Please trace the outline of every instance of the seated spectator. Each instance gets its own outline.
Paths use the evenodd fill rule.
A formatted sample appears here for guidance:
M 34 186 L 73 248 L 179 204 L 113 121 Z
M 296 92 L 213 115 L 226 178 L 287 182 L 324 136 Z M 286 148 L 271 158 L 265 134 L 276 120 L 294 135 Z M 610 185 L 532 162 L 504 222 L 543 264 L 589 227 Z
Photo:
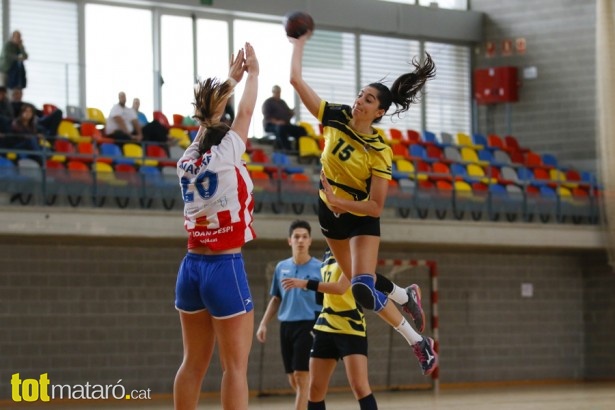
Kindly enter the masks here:
M 10 134 L 0 136 L 0 149 L 9 149 L 29 151 L 41 151 L 41 146 L 40 142 L 44 144 L 48 144 L 44 139 L 42 135 L 38 133 L 37 122 L 34 106 L 26 103 L 21 106 L 20 112 L 17 117 L 13 120 L 11 125 Z M 42 157 L 38 155 L 32 155 L 31 158 L 42 164 Z
M 135 112 L 136 112 L 138 121 L 142 128 L 144 126 L 149 122 L 146 115 L 143 113 L 139 111 L 140 105 L 140 99 L 138 98 L 134 98 L 133 100 L 132 107 Z
M 126 107 L 126 95 L 123 91 L 118 94 L 118 103 L 113 106 L 107 119 L 105 131 L 108 137 L 114 139 L 119 142 L 138 142 L 142 140 L 141 126 L 139 123 L 136 111 L 130 107 Z
M 8 89 L 4 86 L 0 86 L 0 133 L 10 132 L 12 122 L 14 118 L 14 114 L 12 106 L 8 97 Z
M 285 101 L 281 97 L 281 88 L 276 84 L 272 89 L 273 95 L 264 102 L 262 106 L 262 112 L 264 117 L 263 122 L 264 131 L 273 133 L 276 137 L 276 147 L 285 151 L 292 151 L 291 143 L 288 136 L 293 136 L 298 142 L 298 138 L 307 134 L 306 130 L 302 127 L 290 123 L 291 118 L 294 116 L 294 110 L 290 109 Z
M 63 118 L 63 110 L 57 109 L 46 116 L 43 111 L 36 108 L 33 104 L 22 101 L 23 95 L 23 89 L 13 89 L 11 92 L 11 103 L 13 111 L 16 115 L 21 112 L 22 106 L 26 104 L 32 106 L 37 120 L 36 122 L 39 132 L 45 135 L 45 137 L 53 137 L 57 136 L 57 130 Z

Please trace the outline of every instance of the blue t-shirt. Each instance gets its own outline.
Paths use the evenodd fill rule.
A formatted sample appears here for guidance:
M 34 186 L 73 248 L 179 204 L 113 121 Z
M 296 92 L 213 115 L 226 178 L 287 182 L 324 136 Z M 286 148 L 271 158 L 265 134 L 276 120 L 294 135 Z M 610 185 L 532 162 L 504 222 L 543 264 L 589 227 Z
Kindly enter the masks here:
M 278 313 L 278 320 L 282 322 L 296 321 L 315 320 L 322 307 L 316 303 L 315 292 L 310 290 L 294 288 L 286 292 L 281 285 L 281 280 L 290 277 L 309 280 L 321 281 L 321 275 L 320 271 L 322 262 L 316 258 L 312 257 L 307 263 L 300 265 L 295 264 L 292 257 L 278 263 L 275 269 L 270 291 L 270 295 L 279 297 L 281 301 Z

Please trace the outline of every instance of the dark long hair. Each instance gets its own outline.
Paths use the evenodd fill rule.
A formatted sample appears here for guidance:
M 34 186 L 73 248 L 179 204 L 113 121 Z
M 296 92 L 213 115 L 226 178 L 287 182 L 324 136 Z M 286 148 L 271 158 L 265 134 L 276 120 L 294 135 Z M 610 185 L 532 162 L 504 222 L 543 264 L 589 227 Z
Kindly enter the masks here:
M 194 91 L 195 100 L 193 104 L 196 113 L 191 117 L 197 120 L 205 129 L 204 134 L 200 140 L 198 150 L 201 155 L 210 150 L 212 146 L 218 145 L 229 130 L 230 126 L 220 121 L 220 118 L 214 118 L 214 114 L 219 107 L 226 102 L 233 92 L 233 87 L 229 81 L 221 82 L 215 78 L 209 78 L 204 81 L 199 81 Z
M 427 81 L 435 77 L 436 69 L 435 65 L 429 53 L 425 53 L 427 58 L 422 62 L 416 57 L 412 59 L 412 64 L 416 69 L 412 72 L 403 74 L 394 81 L 390 89 L 385 85 L 381 81 L 369 84 L 369 86 L 377 89 L 379 93 L 378 98 L 380 102 L 379 108 L 384 109 L 386 114 L 392 103 L 396 105 L 396 109 L 391 115 L 398 115 L 408 110 L 410 106 L 420 100 L 420 93 Z M 383 117 L 379 117 L 373 121 L 377 124 Z

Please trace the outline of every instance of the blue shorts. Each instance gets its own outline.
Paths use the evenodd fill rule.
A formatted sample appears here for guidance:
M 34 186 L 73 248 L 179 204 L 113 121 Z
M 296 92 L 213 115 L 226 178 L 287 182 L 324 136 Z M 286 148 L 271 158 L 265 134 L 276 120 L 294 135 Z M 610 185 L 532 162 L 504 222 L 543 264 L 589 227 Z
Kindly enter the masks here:
M 175 307 L 180 311 L 191 313 L 208 310 L 213 317 L 220 319 L 228 318 L 249 312 L 253 309 L 253 303 L 243 261 L 242 254 L 206 255 L 187 253 L 182 262 L 177 277 Z

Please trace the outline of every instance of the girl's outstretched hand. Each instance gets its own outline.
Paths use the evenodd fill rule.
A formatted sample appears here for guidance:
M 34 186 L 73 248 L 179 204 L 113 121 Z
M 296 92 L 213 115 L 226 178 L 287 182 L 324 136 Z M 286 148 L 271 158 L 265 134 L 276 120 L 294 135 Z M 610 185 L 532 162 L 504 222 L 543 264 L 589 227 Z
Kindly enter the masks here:
M 238 83 L 240 82 L 243 76 L 244 70 L 244 65 L 245 61 L 244 50 L 240 49 L 237 53 L 237 55 L 231 54 L 229 66 L 229 72 L 228 77 L 234 79 Z
M 250 43 L 246 42 L 244 47 L 245 51 L 245 65 L 244 63 L 245 71 L 249 74 L 258 76 L 259 72 L 259 64 L 254 50 Z

